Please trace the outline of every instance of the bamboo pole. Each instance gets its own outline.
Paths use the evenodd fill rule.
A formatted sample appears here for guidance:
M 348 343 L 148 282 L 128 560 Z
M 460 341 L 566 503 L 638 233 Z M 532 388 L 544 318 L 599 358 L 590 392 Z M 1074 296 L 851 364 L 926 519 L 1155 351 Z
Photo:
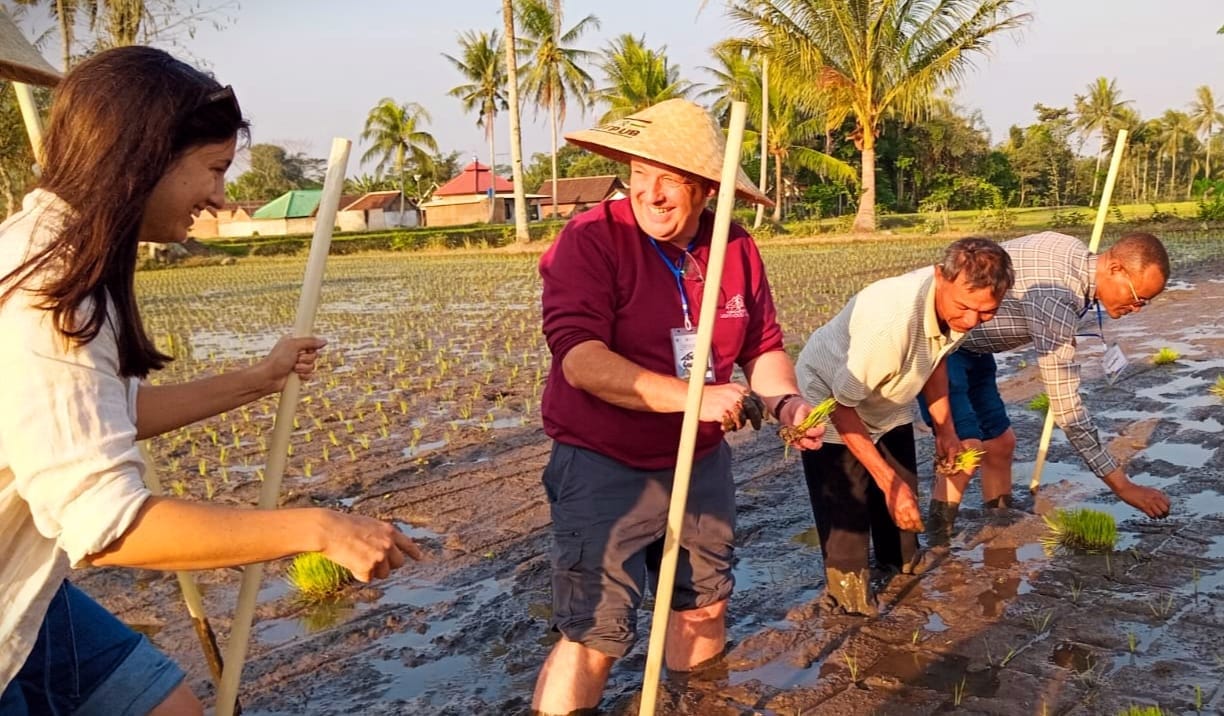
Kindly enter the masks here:
M 323 276 L 344 180 L 351 141 L 335 137 L 332 144 L 322 197 L 317 213 L 316 225 L 296 315 L 294 334 L 299 337 L 311 335 L 321 290 Z M 225 654 L 226 666 L 216 700 L 217 716 L 233 716 L 239 682 L 248 646 L 255 607 L 263 570 L 261 562 L 245 567 L 239 595 L 239 600 Z M 267 467 L 259 501 L 259 509 L 275 509 L 279 502 L 281 482 L 287 459 L 287 450 L 294 414 L 299 399 L 300 382 L 297 376 L 291 373 L 280 395 L 278 408 L 268 452 Z
M 41 165 L 43 142 L 43 125 L 37 109 L 31 85 L 13 81 L 13 86 L 26 130 L 33 151 L 35 162 Z
M 200 641 L 208 667 L 213 677 L 214 685 L 219 686 L 222 677 L 223 659 L 215 634 L 207 617 L 203 603 L 202 596 L 191 572 L 179 570 L 175 572 L 196 633 Z M 143 479 L 150 492 L 155 495 L 163 495 L 164 491 L 152 458 L 144 442 L 139 447 L 145 466 Z
M 1106 182 L 1103 189 L 1093 230 L 1088 247 L 1090 253 L 1097 253 L 1111 201 L 1112 193 L 1125 148 L 1128 134 L 1126 130 L 1119 129 Z M 1035 494 L 1039 488 L 1042 474 L 1054 426 L 1054 416 L 1052 403 L 1047 412 L 1029 488 L 1031 493 Z
M 713 228 L 711 248 L 698 325 L 692 370 L 690 374 L 685 408 L 657 589 L 639 715 L 654 715 L 679 553 L 679 538 L 686 506 L 705 378 L 704 366 L 708 364 L 732 211 L 734 206 L 737 174 L 746 114 L 746 103 L 733 102 Z

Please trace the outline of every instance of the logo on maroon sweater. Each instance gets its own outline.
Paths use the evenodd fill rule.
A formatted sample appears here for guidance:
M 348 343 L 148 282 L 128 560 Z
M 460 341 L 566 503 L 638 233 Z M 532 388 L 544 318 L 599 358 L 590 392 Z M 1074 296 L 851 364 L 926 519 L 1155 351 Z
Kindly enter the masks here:
M 719 317 L 721 319 L 738 319 L 747 318 L 748 314 L 742 294 L 736 294 L 726 301 L 723 312 Z

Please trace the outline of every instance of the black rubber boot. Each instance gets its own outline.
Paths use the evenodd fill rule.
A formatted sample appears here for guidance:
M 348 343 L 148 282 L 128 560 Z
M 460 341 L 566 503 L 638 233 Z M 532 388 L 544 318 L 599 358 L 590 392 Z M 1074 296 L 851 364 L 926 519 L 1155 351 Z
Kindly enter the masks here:
M 985 501 L 984 506 L 987 509 L 1011 509 L 1014 505 L 1014 499 L 1011 493 L 1005 493 L 991 500 Z
M 931 498 L 926 525 L 929 545 L 934 546 L 948 544 L 955 533 L 955 521 L 959 511 L 960 503 L 949 503 Z

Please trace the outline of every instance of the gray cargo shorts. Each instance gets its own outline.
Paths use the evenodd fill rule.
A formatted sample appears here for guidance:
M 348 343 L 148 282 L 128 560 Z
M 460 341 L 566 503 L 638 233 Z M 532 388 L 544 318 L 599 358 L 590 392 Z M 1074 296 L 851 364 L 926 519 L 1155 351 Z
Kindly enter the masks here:
M 552 556 L 553 615 L 552 627 L 568 639 L 618 659 L 629 651 L 637 638 L 637 614 L 648 578 L 653 591 L 661 558 L 674 470 L 641 471 L 589 450 L 555 442 L 542 478 L 552 512 L 554 544 Z M 673 611 L 694 610 L 729 598 L 735 584 L 732 573 L 735 508 L 730 449 L 724 441 L 716 450 L 695 462 L 693 467 L 672 604 Z

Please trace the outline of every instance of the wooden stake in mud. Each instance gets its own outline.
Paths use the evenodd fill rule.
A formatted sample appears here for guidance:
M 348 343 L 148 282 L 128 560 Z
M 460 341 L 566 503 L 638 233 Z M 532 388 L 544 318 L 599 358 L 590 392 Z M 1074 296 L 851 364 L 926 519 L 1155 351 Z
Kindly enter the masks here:
M 334 138 L 332 145 L 321 201 L 318 209 L 315 229 L 296 316 L 294 334 L 299 337 L 311 335 L 318 303 L 351 144 L 348 139 Z M 262 576 L 263 564 L 256 563 L 245 567 L 239 595 L 239 601 L 225 654 L 225 667 L 216 702 L 216 715 L 233 716 L 239 683 L 248 645 L 257 596 Z M 259 502 L 259 509 L 274 509 L 278 506 L 281 482 L 287 459 L 287 449 L 295 410 L 299 400 L 300 382 L 297 376 L 291 373 L 281 393 L 267 458 L 267 465 Z
M 679 538 L 685 512 L 705 377 L 705 370 L 693 370 L 690 375 L 683 423 L 677 458 L 658 582 L 639 715 L 654 716 L 679 552 Z M 746 103 L 733 102 L 714 221 L 710 255 L 697 331 L 693 366 L 704 366 L 708 363 L 730 224 L 734 204 L 739 160 L 746 115 Z
M 1102 236 L 1105 222 L 1111 202 L 1112 193 L 1126 144 L 1128 132 L 1124 129 L 1118 131 L 1107 179 L 1104 185 L 1093 230 L 1088 247 L 1091 253 L 1096 253 Z M 1053 404 L 1052 403 L 1047 412 L 1029 488 L 1034 495 L 1038 490 L 1054 426 Z
M 215 634 L 209 622 L 203 605 L 202 596 L 191 572 L 187 571 L 177 571 L 176 575 L 189 613 L 215 685 L 219 687 L 222 677 L 223 659 Z M 154 462 L 144 443 L 140 443 L 140 451 L 145 463 L 144 481 L 149 490 L 156 496 L 164 493 Z M 241 710 L 238 705 L 237 712 Z

